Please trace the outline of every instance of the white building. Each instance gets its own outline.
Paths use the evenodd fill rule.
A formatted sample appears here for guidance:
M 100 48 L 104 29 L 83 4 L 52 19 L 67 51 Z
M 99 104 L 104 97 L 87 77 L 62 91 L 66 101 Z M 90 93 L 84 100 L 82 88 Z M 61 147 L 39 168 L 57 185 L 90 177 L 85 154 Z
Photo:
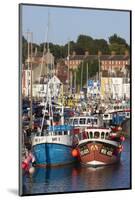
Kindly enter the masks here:
M 22 70 L 22 95 L 25 96 L 29 96 L 30 94 L 30 86 L 31 72 L 30 70 Z
M 109 78 L 105 77 L 102 77 L 101 80 L 101 96 L 104 98 L 108 97 L 110 98 L 117 99 L 130 98 L 130 83 L 128 78 L 125 82 L 124 80 L 125 79 L 121 77 L 117 78 L 119 77 L 113 77 Z
M 62 88 L 62 84 L 59 79 L 55 76 L 54 76 L 49 80 L 48 84 L 42 84 L 36 83 L 38 84 L 33 84 L 33 97 L 44 97 L 48 95 L 48 97 L 52 97 L 56 98 L 60 95 Z

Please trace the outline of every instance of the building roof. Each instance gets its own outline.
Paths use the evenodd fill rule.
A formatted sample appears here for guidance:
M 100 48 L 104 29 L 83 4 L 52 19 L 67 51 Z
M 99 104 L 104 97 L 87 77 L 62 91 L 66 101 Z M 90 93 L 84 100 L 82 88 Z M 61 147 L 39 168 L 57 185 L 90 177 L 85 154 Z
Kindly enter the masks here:
M 130 57 L 127 55 L 100 55 L 100 60 L 128 60 Z M 70 55 L 69 58 L 69 60 L 95 60 L 99 58 L 99 56 L 97 55 Z M 67 59 L 66 57 L 65 60 Z
M 50 83 L 54 83 L 61 84 L 61 82 L 59 78 L 58 77 L 54 75 L 49 81 L 49 85 Z
M 129 56 L 125 55 L 101 55 L 100 58 L 100 60 L 128 60 L 129 58 Z

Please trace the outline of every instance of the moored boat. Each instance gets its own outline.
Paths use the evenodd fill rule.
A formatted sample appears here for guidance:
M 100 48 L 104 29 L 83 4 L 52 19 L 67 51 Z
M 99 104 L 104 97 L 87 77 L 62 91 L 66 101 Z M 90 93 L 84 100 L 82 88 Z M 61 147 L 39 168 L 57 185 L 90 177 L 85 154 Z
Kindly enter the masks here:
M 72 156 L 73 142 L 73 135 L 71 134 L 72 128 L 71 126 L 62 125 L 60 126 L 52 126 L 48 127 L 48 129 L 44 131 L 43 132 L 41 135 L 37 135 L 33 137 L 32 143 L 32 147 L 34 155 L 35 155 L 36 161 L 37 166 L 44 167 L 50 167 L 68 164 L 75 162 L 76 160 L 77 159 Z
M 123 135 L 117 133 L 113 133 L 110 128 L 101 128 L 89 127 L 91 128 L 86 128 L 83 132 L 77 133 L 76 136 L 78 139 L 78 145 L 76 149 L 77 149 L 79 158 L 81 163 L 85 165 L 90 166 L 96 167 L 99 166 L 112 164 L 116 163 L 120 161 L 121 153 L 123 149 L 122 142 L 125 139 Z

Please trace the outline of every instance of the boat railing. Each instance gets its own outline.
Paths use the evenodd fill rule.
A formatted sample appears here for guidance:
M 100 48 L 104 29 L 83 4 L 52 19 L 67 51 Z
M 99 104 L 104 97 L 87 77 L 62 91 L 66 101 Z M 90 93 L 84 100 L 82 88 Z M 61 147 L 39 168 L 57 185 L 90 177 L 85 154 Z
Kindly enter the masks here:
M 106 140 L 110 140 L 110 130 L 106 131 L 102 130 L 104 131 L 100 131 L 96 130 L 98 131 L 94 130 L 96 131 L 85 131 L 75 135 L 77 136 L 77 137 L 79 141 L 85 140 L 86 138 L 86 140 L 89 139 L 97 139 Z

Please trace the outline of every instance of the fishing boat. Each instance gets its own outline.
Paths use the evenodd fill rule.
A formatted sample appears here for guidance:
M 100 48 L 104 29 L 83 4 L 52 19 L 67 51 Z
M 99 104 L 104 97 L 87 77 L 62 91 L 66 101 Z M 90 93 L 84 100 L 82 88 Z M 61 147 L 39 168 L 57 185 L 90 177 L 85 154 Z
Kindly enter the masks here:
M 88 127 L 90 128 L 86 128 L 83 132 L 79 132 L 75 134 L 78 140 L 78 144 L 76 149 L 78 153 L 78 157 L 80 161 L 83 165 L 90 166 L 94 167 L 107 165 L 116 163 L 120 161 L 121 153 L 123 149 L 122 142 L 123 140 L 124 142 L 125 138 L 122 134 L 115 132 L 111 132 L 113 131 L 109 128 L 104 128 L 97 127 L 99 128 L 93 127 Z
M 130 118 L 130 106 L 129 102 L 121 102 L 117 103 L 109 104 L 105 111 L 105 115 L 109 114 L 118 113 L 124 113 L 124 114 L 126 118 Z
M 41 133 L 43 134 L 37 134 L 33 137 L 32 142 L 32 149 L 33 153 L 35 156 L 37 166 L 42 167 L 42 166 L 46 167 L 57 166 L 62 165 L 69 164 L 75 161 L 76 159 L 72 156 L 73 142 L 72 127 L 67 125 L 58 125 L 54 126 L 48 126 L 48 128 Z
M 69 164 L 77 160 L 72 155 L 72 151 L 74 144 L 73 136 L 72 131 L 73 127 L 65 124 L 64 120 L 64 107 L 62 103 L 61 108 L 61 112 L 57 113 L 60 116 L 56 116 L 56 108 L 53 101 L 53 95 L 54 91 L 56 92 L 55 88 L 56 88 L 55 82 L 51 82 L 50 79 L 54 77 L 54 72 L 53 67 L 54 69 L 54 63 L 52 63 L 52 58 L 49 64 L 48 62 L 47 68 L 48 74 L 46 78 L 46 88 L 44 101 L 43 106 L 44 104 L 42 122 L 34 134 L 33 132 L 32 141 L 32 153 L 34 154 L 36 161 L 36 165 L 40 167 L 50 167 L 62 165 Z M 49 47 L 49 43 L 48 46 L 48 53 L 50 52 Z

